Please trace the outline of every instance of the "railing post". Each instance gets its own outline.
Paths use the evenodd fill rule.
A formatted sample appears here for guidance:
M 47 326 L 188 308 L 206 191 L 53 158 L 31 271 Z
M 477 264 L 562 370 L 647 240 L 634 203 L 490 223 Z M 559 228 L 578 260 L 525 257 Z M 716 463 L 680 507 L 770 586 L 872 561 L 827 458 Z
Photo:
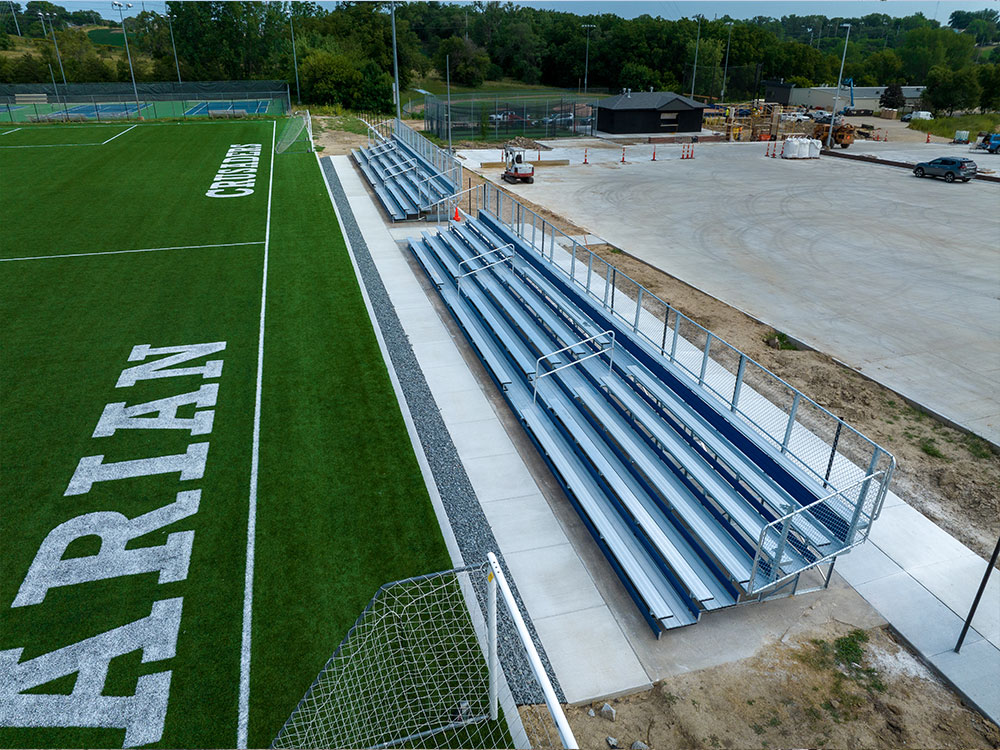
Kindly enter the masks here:
M 781 446 L 781 454 L 785 453 L 787 449 L 793 429 L 796 414 L 800 401 L 801 395 L 800 391 L 796 391 L 793 401 Z
M 844 422 L 838 421 L 834 439 L 831 449 L 830 457 L 824 478 L 823 488 L 825 488 L 828 484 L 830 475 L 834 461 L 839 440 Z
M 670 353 L 670 361 L 675 361 L 676 348 L 678 344 L 680 315 L 678 311 L 675 310 L 675 323 L 673 331 L 672 341 Z
M 845 544 L 850 544 L 857 532 L 857 524 L 862 511 L 869 486 L 876 467 L 881 454 L 880 448 L 876 446 L 873 451 L 872 458 L 869 464 L 865 479 L 862 483 L 859 491 L 859 495 L 848 532 L 845 540 Z
M 577 248 L 577 244 L 574 239 L 571 246 L 571 250 L 572 254 L 570 268 L 570 276 L 571 280 L 575 280 L 575 271 Z
M 670 309 L 668 305 L 665 309 L 664 321 L 662 334 L 661 341 L 661 355 L 665 355 L 666 343 L 666 339 L 668 327 Z
M 590 291 L 592 275 L 593 259 L 594 255 L 593 252 L 588 250 L 588 262 L 587 275 L 586 290 L 589 294 Z
M 497 639 L 497 588 L 496 577 L 491 569 L 487 571 L 488 588 L 488 642 L 489 664 L 489 712 L 491 721 L 496 721 L 498 717 L 498 662 Z
M 709 360 L 709 351 L 713 334 L 709 331 L 706 337 L 706 341 L 703 353 L 703 359 L 701 365 L 698 381 L 699 386 L 703 384 L 706 372 L 708 360 Z
M 642 305 L 641 306 L 644 289 L 642 286 L 639 286 L 639 291 L 636 302 L 636 312 L 633 324 L 633 331 L 638 334 L 638 329 Z
M 613 265 L 612 267 L 611 295 L 611 305 L 610 309 L 613 314 L 614 312 L 614 306 L 616 283 L 615 285 L 616 279 L 617 270 Z
M 746 355 L 741 353 L 738 368 L 731 405 L 731 410 L 736 411 L 745 371 Z

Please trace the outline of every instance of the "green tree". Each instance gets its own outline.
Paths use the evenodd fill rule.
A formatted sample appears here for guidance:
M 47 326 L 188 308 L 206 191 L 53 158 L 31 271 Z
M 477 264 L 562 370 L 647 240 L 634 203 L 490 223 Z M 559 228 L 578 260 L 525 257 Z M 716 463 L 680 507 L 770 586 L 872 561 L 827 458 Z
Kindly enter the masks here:
M 894 109 L 898 109 L 904 106 L 906 101 L 902 88 L 899 84 L 889 84 L 883 92 L 880 98 L 880 106 L 883 108 Z
M 1000 64 L 994 63 L 977 66 L 977 70 L 981 92 L 979 104 L 982 111 L 995 111 L 1000 109 Z
M 480 86 L 486 78 L 487 71 L 490 65 L 490 59 L 486 51 L 471 41 L 455 35 L 448 39 L 441 42 L 435 55 L 434 62 L 438 72 L 443 78 L 446 73 L 446 58 L 450 57 L 450 70 L 451 80 L 458 83 L 471 86 Z

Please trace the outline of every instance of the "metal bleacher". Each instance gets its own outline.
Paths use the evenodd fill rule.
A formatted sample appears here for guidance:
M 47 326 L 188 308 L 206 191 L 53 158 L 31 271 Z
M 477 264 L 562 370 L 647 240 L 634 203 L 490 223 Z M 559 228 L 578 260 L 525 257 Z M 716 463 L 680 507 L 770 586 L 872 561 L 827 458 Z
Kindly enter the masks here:
M 408 245 L 553 472 L 601 550 L 655 633 L 696 622 L 702 613 L 769 595 L 856 544 L 858 535 L 875 518 L 886 484 L 867 480 L 838 488 L 812 480 L 719 417 L 717 408 L 649 354 L 634 334 L 551 270 L 533 247 L 486 209 L 410 241 Z
M 416 219 L 432 210 L 440 210 L 441 201 L 458 191 L 457 180 L 442 171 L 427 158 L 427 148 L 434 148 L 428 141 L 423 149 L 415 145 L 412 134 L 409 138 L 401 137 L 403 125 L 397 121 L 386 134 L 372 126 L 370 132 L 372 140 L 368 147 L 353 150 L 352 155 L 386 212 L 393 221 Z

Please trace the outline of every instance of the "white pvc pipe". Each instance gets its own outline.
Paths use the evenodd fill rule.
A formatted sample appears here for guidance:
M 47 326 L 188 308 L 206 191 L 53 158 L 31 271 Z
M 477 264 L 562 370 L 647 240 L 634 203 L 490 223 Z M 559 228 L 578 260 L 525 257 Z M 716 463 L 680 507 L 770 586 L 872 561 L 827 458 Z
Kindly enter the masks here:
M 488 560 L 524 647 L 533 672 L 542 690 L 545 702 L 556 725 L 557 730 L 564 747 L 568 750 L 578 750 L 579 746 L 565 716 L 524 621 L 498 561 L 493 552 L 488 552 Z

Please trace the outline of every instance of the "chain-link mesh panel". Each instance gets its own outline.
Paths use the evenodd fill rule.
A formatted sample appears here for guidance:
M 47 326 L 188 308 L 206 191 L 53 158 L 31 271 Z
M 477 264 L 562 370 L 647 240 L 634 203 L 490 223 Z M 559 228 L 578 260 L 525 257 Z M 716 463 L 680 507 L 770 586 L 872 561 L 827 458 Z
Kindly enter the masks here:
M 542 691 L 532 672 L 526 669 L 522 642 L 504 643 L 500 651 L 520 650 L 495 673 L 497 703 L 491 700 L 489 657 L 490 630 L 479 602 L 485 599 L 487 564 L 386 584 L 376 594 L 274 740 L 273 748 L 475 747 L 479 748 L 562 747 L 552 717 L 541 699 Z
M 709 360 L 706 368 L 704 381 L 706 386 L 725 404 L 731 405 L 741 356 L 739 351 L 727 343 L 713 336 L 709 346 Z

